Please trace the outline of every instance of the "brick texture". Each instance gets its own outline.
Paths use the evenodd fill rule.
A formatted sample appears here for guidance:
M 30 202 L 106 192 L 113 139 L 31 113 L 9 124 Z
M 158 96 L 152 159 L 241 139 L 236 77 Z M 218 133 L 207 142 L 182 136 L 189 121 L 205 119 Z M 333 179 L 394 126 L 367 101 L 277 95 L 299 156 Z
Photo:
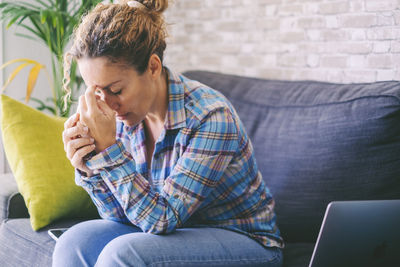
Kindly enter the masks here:
M 174 0 L 165 15 L 168 25 L 169 35 L 165 61 L 167 65 L 179 71 L 192 70 L 206 70 L 272 79 L 297 80 L 315 80 L 344 83 L 400 80 L 400 0 L 220 0 Z

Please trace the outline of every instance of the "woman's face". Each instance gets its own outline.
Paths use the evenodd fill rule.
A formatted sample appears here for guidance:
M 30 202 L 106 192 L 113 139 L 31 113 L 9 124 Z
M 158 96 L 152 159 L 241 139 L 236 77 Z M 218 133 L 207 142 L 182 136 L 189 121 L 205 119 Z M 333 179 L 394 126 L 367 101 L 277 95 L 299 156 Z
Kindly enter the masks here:
M 124 64 L 113 63 L 105 57 L 99 57 L 97 58 L 83 58 L 78 60 L 79 69 L 83 79 L 87 87 L 96 86 L 96 91 L 100 98 L 106 102 L 110 108 L 116 111 L 116 118 L 122 121 L 127 125 L 134 126 L 143 120 L 147 114 L 151 110 L 156 98 L 157 92 L 155 84 L 147 71 L 140 76 L 135 69 Z

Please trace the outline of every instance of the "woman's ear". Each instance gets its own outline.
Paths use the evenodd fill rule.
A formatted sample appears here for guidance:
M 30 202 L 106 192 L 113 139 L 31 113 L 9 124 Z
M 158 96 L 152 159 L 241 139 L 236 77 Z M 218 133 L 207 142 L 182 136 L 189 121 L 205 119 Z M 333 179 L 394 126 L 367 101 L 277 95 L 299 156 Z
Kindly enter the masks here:
M 151 75 L 153 78 L 157 78 L 161 75 L 162 71 L 162 63 L 160 59 L 157 54 L 152 54 L 149 59 L 148 70 L 149 70 Z

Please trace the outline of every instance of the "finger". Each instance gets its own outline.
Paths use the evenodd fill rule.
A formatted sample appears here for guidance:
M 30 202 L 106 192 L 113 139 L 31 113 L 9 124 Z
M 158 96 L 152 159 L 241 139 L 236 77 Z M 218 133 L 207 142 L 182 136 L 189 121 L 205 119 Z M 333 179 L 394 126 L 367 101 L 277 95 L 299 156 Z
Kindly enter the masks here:
M 77 126 L 78 128 L 83 130 L 84 133 L 83 134 L 87 133 L 88 132 L 88 128 L 86 124 L 85 125 L 82 121 L 78 121 L 80 122 L 77 122 Z
M 79 96 L 78 99 L 77 113 L 80 114 L 81 114 L 81 96 Z
M 95 145 L 91 145 L 83 147 L 82 148 L 76 151 L 71 160 L 71 164 L 75 167 L 81 169 L 82 167 L 86 168 L 86 167 L 83 163 L 83 157 L 88 154 L 95 149 Z
M 79 138 L 70 141 L 67 146 L 66 155 L 67 153 L 67 158 L 71 159 L 76 152 L 78 150 L 86 146 L 88 146 L 94 144 L 94 139 L 92 138 Z
M 88 127 L 80 123 L 77 123 L 77 125 L 71 128 L 64 130 L 64 135 L 67 141 L 70 140 L 85 136 L 86 135 L 88 135 L 89 129 L 88 131 Z
M 66 129 L 72 127 L 76 124 L 79 119 L 79 115 L 80 114 L 76 113 L 74 114 L 70 117 L 67 120 L 64 124 L 64 129 Z
M 69 128 L 65 130 L 62 133 L 62 138 L 64 146 L 64 150 L 67 151 L 67 145 L 70 140 L 73 139 L 70 135 L 71 133 L 71 128 Z
M 82 123 L 87 124 L 86 117 L 87 119 L 88 113 L 87 115 L 88 111 L 86 100 L 84 95 L 81 95 L 79 98 L 80 107 L 79 105 L 80 120 Z
M 81 118 L 83 114 L 86 114 L 87 110 L 87 105 L 85 97 L 85 95 L 81 95 L 79 98 L 79 104 L 78 109 L 79 107 L 79 112 L 81 116 Z
M 94 144 L 95 140 L 91 137 L 81 137 L 83 138 L 79 138 L 72 140 L 68 143 L 68 147 L 73 150 L 77 150 L 81 148 L 82 147 L 89 145 Z
M 88 128 L 79 123 L 75 126 L 64 130 L 62 135 L 64 144 L 66 144 L 71 140 L 81 137 L 87 136 L 88 134 Z
M 94 86 L 92 86 L 88 88 L 85 93 L 85 98 L 88 112 L 90 113 L 88 114 L 96 114 L 94 113 L 98 112 L 97 103 L 95 93 L 96 87 Z
M 64 146 L 64 149 L 67 155 L 67 158 L 72 158 L 72 157 L 75 152 L 75 151 L 84 146 L 94 144 L 94 140 L 90 137 L 86 137 L 84 138 L 79 138 L 68 141 Z

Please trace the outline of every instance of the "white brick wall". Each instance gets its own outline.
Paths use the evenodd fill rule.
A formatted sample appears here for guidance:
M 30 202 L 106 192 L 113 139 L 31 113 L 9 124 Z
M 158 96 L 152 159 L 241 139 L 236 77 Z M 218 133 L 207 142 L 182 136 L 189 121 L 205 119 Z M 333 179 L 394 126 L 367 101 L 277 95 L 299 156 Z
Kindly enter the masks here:
M 348 83 L 355 82 L 368 82 L 388 80 L 400 80 L 400 0 L 191 0 L 175 0 L 165 14 L 170 34 L 166 55 L 166 64 L 179 71 L 198 69 L 274 79 L 296 80 L 303 79 Z

